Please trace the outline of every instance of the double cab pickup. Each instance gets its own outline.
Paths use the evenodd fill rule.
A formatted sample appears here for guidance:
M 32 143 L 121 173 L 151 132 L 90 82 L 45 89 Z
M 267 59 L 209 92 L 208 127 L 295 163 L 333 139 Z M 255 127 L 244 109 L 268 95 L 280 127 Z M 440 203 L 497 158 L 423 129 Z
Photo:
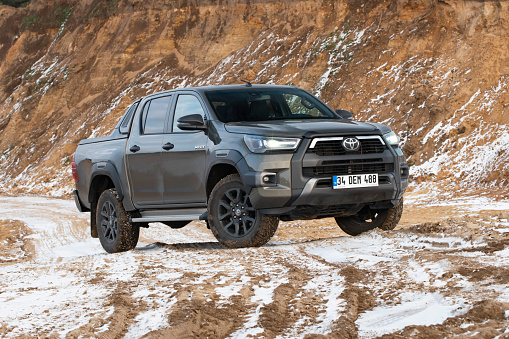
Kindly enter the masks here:
M 293 86 L 247 85 L 215 86 L 179 89 L 152 94 L 131 103 L 110 136 L 87 139 L 80 142 L 72 161 L 73 175 L 76 183 L 75 198 L 78 209 L 91 215 L 91 237 L 98 237 L 105 251 L 112 253 L 134 249 L 137 243 L 140 229 L 156 221 L 179 229 L 194 220 L 204 220 L 219 242 L 230 248 L 260 246 L 268 242 L 275 233 L 280 221 L 334 217 L 339 227 L 348 234 L 355 235 L 374 228 L 393 229 L 399 221 L 403 208 L 403 194 L 407 187 L 409 171 L 396 134 L 387 126 L 377 123 L 353 121 L 351 113 L 343 110 L 335 111 L 305 90 Z

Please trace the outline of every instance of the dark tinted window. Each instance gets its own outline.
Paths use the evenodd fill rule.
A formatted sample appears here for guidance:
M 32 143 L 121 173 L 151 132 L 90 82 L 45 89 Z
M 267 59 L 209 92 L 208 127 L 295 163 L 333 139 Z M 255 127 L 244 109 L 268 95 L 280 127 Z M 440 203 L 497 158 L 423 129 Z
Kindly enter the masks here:
M 294 120 L 307 119 L 340 119 L 333 112 L 314 97 L 299 89 L 285 88 L 266 89 L 246 88 L 247 89 L 224 90 L 212 91 L 206 92 L 206 96 L 213 107 L 219 120 L 223 122 L 253 121 L 276 120 L 285 120 L 290 119 Z
M 120 133 L 125 134 L 127 134 L 129 131 L 130 123 L 134 113 L 137 107 L 139 102 L 136 102 L 128 108 L 127 113 L 125 114 L 123 119 L 120 125 Z
M 165 121 L 171 96 L 167 96 L 151 100 L 145 104 L 143 112 L 142 123 L 142 129 L 144 134 L 159 134 L 163 133 Z
M 199 101 L 195 96 L 191 95 L 179 95 L 176 106 L 173 121 L 173 132 L 193 132 L 191 131 L 183 131 L 177 127 L 177 123 L 178 119 L 184 116 L 194 114 L 198 114 L 202 116 L 204 115 L 204 111 Z

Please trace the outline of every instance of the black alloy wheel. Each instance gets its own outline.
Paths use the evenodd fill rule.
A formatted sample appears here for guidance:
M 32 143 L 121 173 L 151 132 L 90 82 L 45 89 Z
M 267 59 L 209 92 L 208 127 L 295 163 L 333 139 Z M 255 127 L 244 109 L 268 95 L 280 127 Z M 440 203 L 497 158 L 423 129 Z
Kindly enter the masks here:
M 251 232 L 256 221 L 256 212 L 249 201 L 249 197 L 242 188 L 233 188 L 228 190 L 221 196 L 217 213 L 220 225 L 226 233 L 235 238 L 240 238 Z
M 101 207 L 101 211 L 100 212 L 103 218 L 102 218 L 100 226 L 106 242 L 111 244 L 117 240 L 119 232 L 118 223 L 117 211 L 114 205 L 110 201 L 106 201 Z
M 139 237 L 139 224 L 130 222 L 129 216 L 122 204 L 115 189 L 106 189 L 101 195 L 97 203 L 96 218 L 97 231 L 102 247 L 109 253 L 116 253 L 130 250 L 135 248 Z
M 231 174 L 220 180 L 215 186 L 208 199 L 208 224 L 213 234 L 220 243 L 229 248 L 254 247 L 261 246 L 267 243 L 277 230 L 279 219 L 277 216 L 266 215 L 255 209 L 250 201 L 249 196 L 245 191 L 243 182 L 238 174 Z

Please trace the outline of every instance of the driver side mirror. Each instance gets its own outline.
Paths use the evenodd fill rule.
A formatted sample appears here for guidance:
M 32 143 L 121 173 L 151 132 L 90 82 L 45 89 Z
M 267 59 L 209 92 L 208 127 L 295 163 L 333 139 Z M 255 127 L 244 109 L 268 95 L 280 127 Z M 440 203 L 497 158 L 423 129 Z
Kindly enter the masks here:
M 348 120 L 353 120 L 353 114 L 351 112 L 344 110 L 340 109 L 335 111 L 341 118 Z
M 182 130 L 192 130 L 190 131 L 197 130 L 206 130 L 207 128 L 204 122 L 203 117 L 199 114 L 193 114 L 185 116 L 184 116 L 178 119 L 177 122 L 177 127 Z

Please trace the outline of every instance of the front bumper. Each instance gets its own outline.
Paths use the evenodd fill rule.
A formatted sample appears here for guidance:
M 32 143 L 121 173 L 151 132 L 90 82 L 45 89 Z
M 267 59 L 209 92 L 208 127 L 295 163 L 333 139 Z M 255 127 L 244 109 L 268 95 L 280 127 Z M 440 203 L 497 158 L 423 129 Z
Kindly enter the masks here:
M 291 158 L 283 158 L 287 155 L 264 155 L 263 169 L 248 163 L 248 167 L 257 170 L 245 176 L 250 178 L 249 183 L 250 200 L 254 207 L 266 214 L 286 216 L 297 215 L 302 218 L 309 217 L 356 214 L 362 207 L 368 205 L 374 208 L 387 208 L 397 205 L 407 187 L 408 181 L 408 168 L 404 162 L 404 156 L 400 149 L 394 149 L 389 146 L 377 154 L 362 155 L 350 154 L 339 156 L 319 156 L 307 150 L 313 139 L 304 139 L 299 148 Z M 366 172 L 376 168 L 379 176 L 379 186 L 371 187 L 340 189 L 332 189 L 332 176 L 344 173 L 329 174 L 327 163 L 336 162 L 340 164 L 335 166 L 331 171 L 344 170 L 343 166 L 372 166 L 376 167 L 366 167 Z M 265 176 L 272 178 L 264 181 Z M 277 163 L 271 161 L 277 159 Z
M 383 177 L 383 183 L 376 187 L 349 188 L 343 189 L 334 189 L 331 187 L 320 187 L 320 184 L 330 181 L 332 187 L 332 179 L 328 180 L 314 178 L 309 180 L 299 196 L 293 203 L 293 205 L 339 205 L 346 204 L 367 203 L 386 200 L 397 200 L 394 174 L 388 174 Z

